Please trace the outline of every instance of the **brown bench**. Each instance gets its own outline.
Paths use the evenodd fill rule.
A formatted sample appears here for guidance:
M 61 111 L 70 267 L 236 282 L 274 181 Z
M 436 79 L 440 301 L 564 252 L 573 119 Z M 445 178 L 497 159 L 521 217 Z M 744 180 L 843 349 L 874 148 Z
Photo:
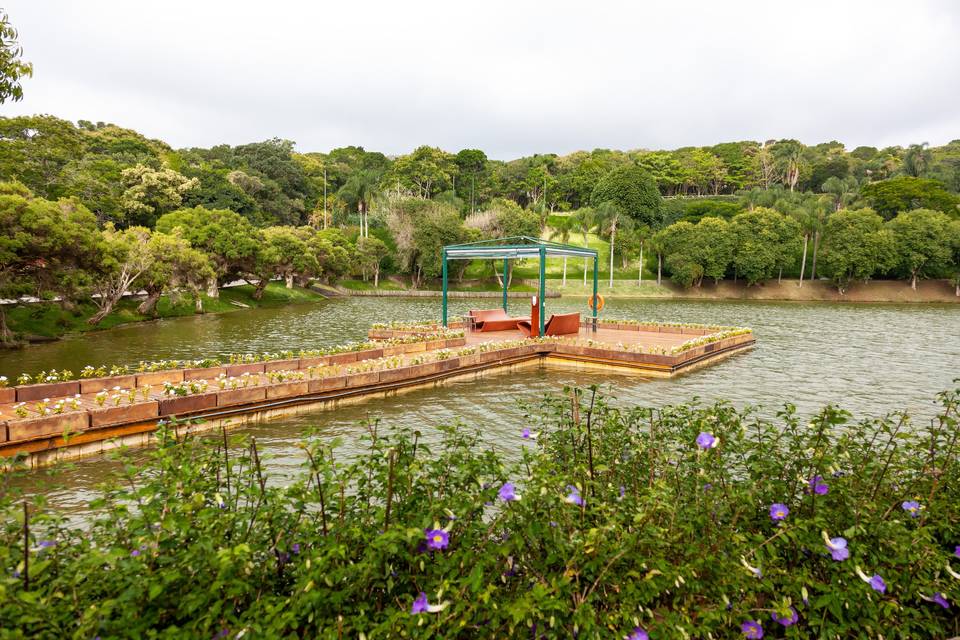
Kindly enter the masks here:
M 574 334 L 578 334 L 580 327 L 580 315 L 577 311 L 576 313 L 560 314 L 553 314 L 545 324 L 544 331 L 544 336 L 554 336 Z M 517 324 L 517 328 L 527 336 L 532 335 L 532 329 L 531 322 L 527 320 L 522 320 Z
M 474 317 L 477 331 L 483 332 L 494 331 L 512 330 L 517 328 L 518 321 L 529 320 L 529 318 L 511 318 L 503 309 L 491 309 L 487 310 L 471 310 L 470 315 Z

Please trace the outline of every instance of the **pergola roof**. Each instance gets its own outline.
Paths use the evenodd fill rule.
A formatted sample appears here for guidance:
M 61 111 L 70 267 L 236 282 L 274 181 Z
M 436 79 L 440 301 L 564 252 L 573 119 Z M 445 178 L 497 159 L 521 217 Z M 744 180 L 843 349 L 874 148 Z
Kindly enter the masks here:
M 447 246 L 443 248 L 447 259 L 512 259 L 533 257 L 539 258 L 542 250 L 547 257 L 597 257 L 597 251 L 587 248 L 552 242 L 526 236 L 516 236 Z

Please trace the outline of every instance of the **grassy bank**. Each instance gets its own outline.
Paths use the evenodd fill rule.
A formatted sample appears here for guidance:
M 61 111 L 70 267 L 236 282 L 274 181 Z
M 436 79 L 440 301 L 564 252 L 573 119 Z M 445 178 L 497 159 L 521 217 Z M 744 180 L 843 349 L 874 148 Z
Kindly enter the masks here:
M 175 301 L 164 295 L 158 303 L 156 316 L 143 315 L 136 310 L 141 300 L 124 298 L 102 322 L 95 326 L 89 325 L 87 321 L 98 309 L 90 302 L 81 303 L 72 310 L 66 310 L 56 303 L 24 304 L 6 308 L 7 324 L 18 337 L 30 339 L 43 338 L 56 338 L 69 334 L 106 329 L 129 323 L 165 318 L 171 318 L 195 315 L 194 299 L 184 296 Z M 282 283 L 270 283 L 259 301 L 252 298 L 254 287 L 245 285 L 221 289 L 219 299 L 202 295 L 204 313 L 224 313 L 253 308 L 266 308 L 314 302 L 324 299 L 321 295 L 302 288 L 286 289 Z

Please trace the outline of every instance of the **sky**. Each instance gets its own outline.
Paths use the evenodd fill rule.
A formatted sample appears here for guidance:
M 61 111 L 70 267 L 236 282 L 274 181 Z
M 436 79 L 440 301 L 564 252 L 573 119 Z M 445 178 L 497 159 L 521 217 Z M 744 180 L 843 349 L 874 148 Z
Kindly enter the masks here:
M 238 144 L 278 137 L 295 141 L 301 153 L 355 144 L 395 156 L 425 144 L 453 151 L 479 147 L 497 159 L 598 148 L 667 149 L 726 141 L 795 138 L 809 144 L 839 139 L 849 147 L 944 143 L 960 138 L 960 1 L 807 0 L 803 2 L 690 0 L 614 2 L 595 0 L 435 2 L 180 0 L 8 0 L 2 4 L 19 32 L 25 58 L 35 64 L 34 77 L 24 82 L 24 101 L 0 105 L 0 116 L 46 113 L 67 119 L 112 122 L 180 147 Z

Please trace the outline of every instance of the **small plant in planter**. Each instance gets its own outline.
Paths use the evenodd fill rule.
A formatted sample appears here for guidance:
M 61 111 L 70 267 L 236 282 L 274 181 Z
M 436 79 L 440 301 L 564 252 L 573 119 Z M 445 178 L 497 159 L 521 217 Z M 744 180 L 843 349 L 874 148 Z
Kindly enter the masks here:
M 26 403 L 21 402 L 14 406 L 14 412 L 18 417 L 22 418 L 26 418 L 29 413 L 26 407 Z
M 96 403 L 99 407 L 103 407 L 108 397 L 108 393 L 104 390 L 97 393 L 94 399 Z
M 18 385 L 25 385 L 29 384 L 33 381 L 33 377 L 29 374 L 23 373 L 17 377 L 17 381 Z
M 111 400 L 114 406 L 116 407 L 120 406 L 124 396 L 123 397 L 122 393 L 117 392 L 111 396 Z
M 70 404 L 74 410 L 80 410 L 82 402 L 80 394 L 75 394 L 75 396 L 70 399 Z
M 143 401 L 148 401 L 152 386 L 148 384 L 140 387 L 140 391 L 141 395 Z
M 8 384 L 8 380 L 6 376 L 0 376 L 0 389 L 5 388 L 6 388 Z
M 35 403 L 35 409 L 38 413 L 43 414 L 46 412 L 49 404 L 49 398 L 44 398 L 44 399 Z
M 127 373 L 127 368 L 116 365 L 112 365 L 109 370 L 109 376 L 119 376 Z

